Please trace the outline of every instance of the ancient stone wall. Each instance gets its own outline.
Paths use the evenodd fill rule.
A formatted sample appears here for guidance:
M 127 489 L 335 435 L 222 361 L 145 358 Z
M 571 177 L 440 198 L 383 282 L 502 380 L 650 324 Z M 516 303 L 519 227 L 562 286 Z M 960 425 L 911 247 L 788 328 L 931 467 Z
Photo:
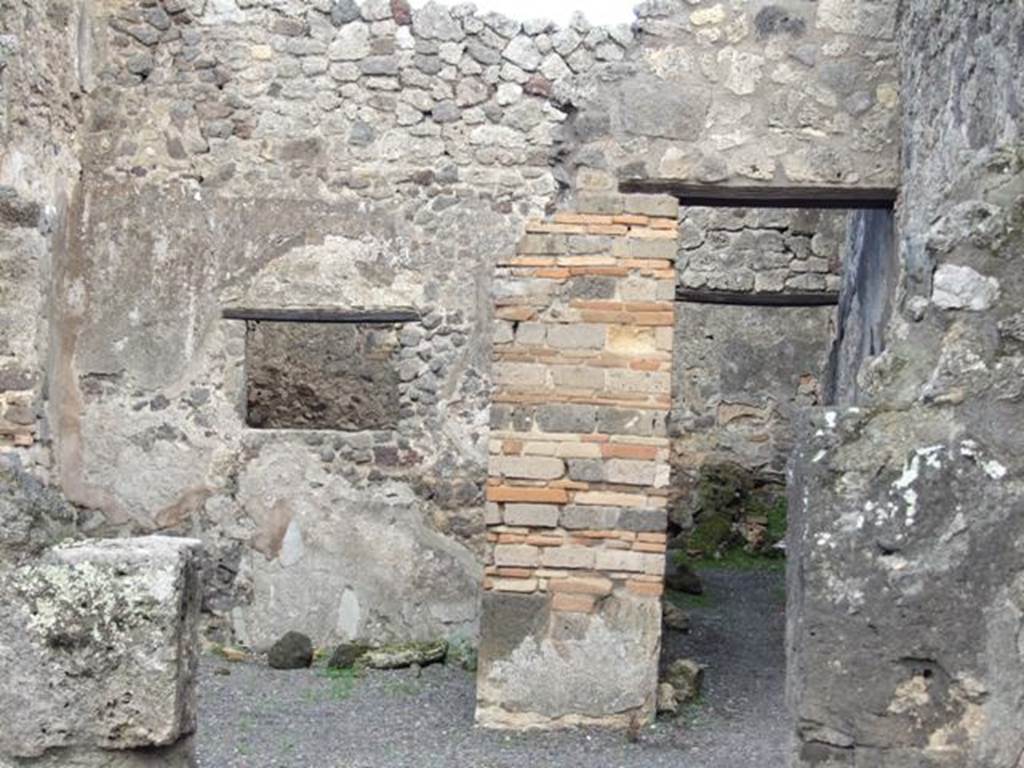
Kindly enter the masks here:
M 18 0 L 0 6 L 0 144 L 4 148 L 0 162 L 0 450 L 15 449 L 25 463 L 46 474 L 50 456 L 36 444 L 48 438 L 49 427 L 44 417 L 43 400 L 50 346 L 51 276 L 63 253 L 70 201 L 78 180 L 79 165 L 75 143 L 83 112 L 80 99 L 90 80 L 88 54 L 89 20 L 80 3 L 69 0 Z
M 579 186 L 620 181 L 669 181 L 696 185 L 798 187 L 891 187 L 897 180 L 895 133 L 899 92 L 894 71 L 896 3 L 889 0 L 780 0 L 776 2 L 651 0 L 640 6 L 639 32 L 642 45 L 631 55 L 600 70 L 600 81 L 588 85 L 577 102 L 579 111 L 571 125 L 575 139 L 572 155 Z
M 207 604 L 242 640 L 263 646 L 287 628 L 304 629 L 319 642 L 350 638 L 403 639 L 475 633 L 484 544 L 483 493 L 487 458 L 492 274 L 496 260 L 512 256 L 526 221 L 554 211 L 566 193 L 577 193 L 584 208 L 607 204 L 619 179 L 642 173 L 705 182 L 871 187 L 893 183 L 896 114 L 891 2 L 866 2 L 849 12 L 839 3 L 648 2 L 634 28 L 594 29 L 579 19 L 566 30 L 431 4 L 411 11 L 402 1 L 105 0 L 96 3 L 89 58 L 94 63 L 82 130 L 83 185 L 69 257 L 56 265 L 54 334 L 48 403 L 61 485 L 97 534 L 160 531 L 201 536 L 211 559 Z M 303 416 L 301 430 L 248 426 L 247 322 L 224 318 L 224 311 L 366 311 L 408 309 L 419 319 L 403 324 L 393 356 L 371 375 L 397 382 L 397 426 L 353 431 Z
M 789 584 L 790 697 L 796 716 L 800 766 L 983 766 L 1018 768 L 1024 758 L 1024 650 L 1020 641 L 1024 627 L 1024 444 L 1019 426 L 1024 422 L 1024 272 L 1024 162 L 1020 111 L 1024 98 L 1024 79 L 1017 63 L 1024 53 L 1024 10 L 1019 3 L 983 2 L 956 6 L 936 0 L 908 0 L 901 25 L 904 175 L 897 218 L 899 270 L 882 289 L 894 297 L 881 355 L 849 355 L 843 380 L 856 383 L 857 406 L 814 414 L 793 470 Z
M 552 221 L 530 223 L 516 255 L 500 263 L 495 288 L 494 380 L 487 508 L 489 550 L 487 558 L 478 683 L 478 721 L 488 726 L 517 727 L 593 723 L 627 725 L 653 716 L 661 619 L 660 599 L 665 563 L 669 452 L 666 421 L 670 406 L 678 202 L 674 199 L 639 195 L 606 200 L 600 207 L 556 214 Z

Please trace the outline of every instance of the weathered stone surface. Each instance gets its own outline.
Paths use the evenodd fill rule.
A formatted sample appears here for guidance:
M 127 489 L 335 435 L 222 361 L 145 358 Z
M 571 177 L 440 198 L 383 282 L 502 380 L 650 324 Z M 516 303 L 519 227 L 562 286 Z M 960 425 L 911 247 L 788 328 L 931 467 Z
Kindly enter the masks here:
M 1005 65 L 1007 51 L 1019 51 L 1023 10 L 1003 3 L 976 3 L 955 13 L 933 0 L 910 0 L 902 9 L 899 35 L 905 146 L 898 218 L 898 266 L 878 289 L 895 300 L 881 329 L 886 347 L 871 359 L 850 355 L 842 380 L 857 383 L 851 408 L 814 413 L 792 466 L 789 550 L 789 694 L 799 752 L 795 765 L 952 766 L 1017 766 L 1024 751 L 1024 738 L 1016 725 L 1024 718 L 1024 660 L 1020 645 L 1022 618 L 1021 510 L 1024 506 L 1020 431 L 1006 426 L 1022 422 L 1019 351 L 998 342 L 1000 322 L 1016 313 L 1024 294 L 1014 260 L 1024 244 L 1017 220 L 1022 193 L 1019 120 L 1008 133 L 996 127 L 1019 111 L 1020 69 Z M 869 8 L 828 2 L 819 20 L 835 29 L 872 24 Z
M 665 80 L 649 77 L 629 82 L 622 90 L 622 109 L 625 129 L 628 133 L 677 140 L 691 140 L 699 136 L 703 129 L 710 104 L 710 95 L 705 89 L 670 87 Z
M 972 437 L 982 425 L 963 422 L 964 414 L 918 407 L 903 411 L 828 410 L 814 414 L 794 459 L 790 514 L 788 593 L 789 700 L 794 709 L 803 765 L 819 765 L 823 755 L 843 766 L 865 761 L 880 765 L 1015 765 L 1024 747 L 1024 736 L 1016 726 L 1024 715 L 1024 654 L 1018 641 L 1024 628 L 1024 566 L 1018 545 L 1024 535 L 1024 499 L 1019 452 L 1005 453 L 1014 436 L 983 444 Z
M 16 758 L 4 763 L 5 768 L 80 768 L 194 768 L 196 760 L 192 737 L 185 737 L 174 745 L 166 747 L 152 747 L 136 750 L 100 750 L 88 748 L 64 748 L 50 750 L 41 757 L 21 759 Z
M 37 757 L 52 749 L 118 750 L 171 745 L 191 733 L 195 726 L 195 684 L 199 603 L 198 541 L 163 537 L 145 537 L 136 539 L 96 540 L 58 546 L 33 562 L 3 571 L 0 631 L 0 701 L 5 712 L 13 713 L 0 735 L 0 754 L 15 758 Z
M 322 448 L 304 445 L 300 439 L 281 442 L 275 439 L 260 443 L 259 454 L 240 475 L 238 499 L 257 528 L 242 562 L 252 575 L 253 607 L 232 612 L 236 630 L 258 649 L 265 649 L 279 636 L 281 627 L 301 626 L 318 645 L 348 641 L 378 643 L 426 640 L 474 631 L 477 618 L 480 562 L 462 546 L 427 526 L 422 514 L 422 501 L 403 482 L 380 480 L 371 493 L 339 475 L 317 458 Z M 326 604 L 320 597 L 329 594 L 335 596 Z
M 44 549 L 65 539 L 77 537 L 77 511 L 54 489 L 46 486 L 19 466 L 17 458 L 0 456 L 0 561 L 10 565 L 40 555 Z
M 268 663 L 271 668 L 285 670 L 302 669 L 311 666 L 313 659 L 313 646 L 309 636 L 290 630 L 271 646 L 268 652 Z
M 648 719 L 654 712 L 661 616 L 658 601 L 615 594 L 603 600 L 593 614 L 571 613 L 548 617 L 547 596 L 485 593 L 478 686 L 477 720 L 483 725 L 500 728 L 545 727 L 592 723 L 627 726 L 632 718 Z

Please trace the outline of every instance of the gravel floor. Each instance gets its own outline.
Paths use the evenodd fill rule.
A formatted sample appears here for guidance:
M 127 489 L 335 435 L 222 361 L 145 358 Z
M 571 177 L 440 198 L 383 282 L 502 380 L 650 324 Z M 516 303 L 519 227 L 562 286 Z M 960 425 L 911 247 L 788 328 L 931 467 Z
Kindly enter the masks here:
M 629 743 L 622 734 L 584 730 L 550 733 L 509 734 L 473 728 L 474 687 L 471 673 L 438 664 L 420 671 L 370 672 L 359 678 L 328 678 L 322 670 L 276 671 L 259 664 L 232 664 L 215 657 L 204 658 L 201 674 L 198 744 L 199 765 L 206 768 L 519 768 L 524 766 L 606 768 L 763 768 L 783 766 L 787 738 L 783 699 L 784 661 L 784 595 L 782 573 L 711 571 L 702 574 L 708 595 L 704 605 L 689 605 L 691 633 L 666 632 L 664 659 L 687 656 L 707 665 L 704 699 L 675 720 L 661 720 L 645 731 L 638 743 Z

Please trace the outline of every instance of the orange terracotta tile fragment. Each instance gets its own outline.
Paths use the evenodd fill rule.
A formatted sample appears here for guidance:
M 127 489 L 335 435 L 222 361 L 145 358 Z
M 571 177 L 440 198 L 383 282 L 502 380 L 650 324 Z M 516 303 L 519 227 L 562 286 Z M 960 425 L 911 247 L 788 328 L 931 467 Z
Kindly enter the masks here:
M 637 541 L 654 542 L 658 542 L 663 543 L 667 542 L 667 533 L 642 532 L 637 534 Z
M 497 576 L 504 578 L 530 578 L 535 575 L 533 569 L 525 568 L 496 568 L 495 571 Z
M 573 267 L 571 270 L 573 276 L 580 276 L 587 275 L 602 276 L 625 277 L 629 274 L 629 269 L 622 267 L 610 267 L 597 266 L 593 267 Z
M 651 270 L 666 270 L 671 268 L 673 262 L 668 260 L 656 259 L 621 259 L 622 265 L 632 269 Z
M 553 266 L 556 262 L 555 257 L 529 256 L 518 256 L 509 259 L 507 263 L 511 266 L 518 267 L 542 267 Z
M 526 227 L 526 233 L 578 234 L 586 234 L 589 226 L 581 224 L 565 224 L 553 222 L 529 222 Z
M 611 593 L 613 584 L 609 579 L 598 576 L 587 577 L 583 576 L 576 576 L 563 579 L 550 579 L 548 588 L 553 592 L 565 592 L 579 594 L 606 595 Z
M 588 214 L 569 212 L 560 212 L 555 214 L 553 218 L 556 223 L 577 224 L 613 224 L 613 216 L 604 214 Z
M 655 553 L 662 553 L 666 551 L 666 544 L 662 543 L 648 542 L 642 542 L 638 541 L 633 544 L 632 550 L 637 551 Z
M 536 312 L 532 307 L 516 306 L 509 306 L 507 307 L 500 307 L 495 310 L 495 316 L 500 319 L 514 321 L 527 321 L 536 318 Z
M 551 606 L 553 610 L 565 612 L 592 613 L 596 602 L 596 596 L 588 594 L 581 594 L 565 592 L 555 592 L 553 596 Z
M 650 219 L 648 216 L 637 214 L 620 214 L 612 217 L 612 222 L 618 224 L 628 225 L 632 227 L 643 227 L 649 225 Z
M 565 545 L 565 539 L 561 536 L 537 534 L 531 534 L 526 537 L 525 543 L 529 545 L 541 547 L 555 547 Z
M 571 275 L 570 271 L 566 268 L 552 267 L 550 268 L 545 268 L 537 269 L 534 274 L 538 278 L 558 280 L 567 280 Z
M 609 443 L 602 446 L 602 456 L 609 458 L 617 458 L 641 460 L 652 460 L 656 459 L 658 450 L 656 446 L 618 443 Z
M 676 218 L 659 218 L 651 217 L 648 224 L 651 228 L 662 229 L 678 229 L 679 224 Z
M 637 325 L 646 326 L 674 326 L 674 312 L 668 312 L 653 312 L 631 313 L 629 322 Z
M 568 503 L 568 494 L 564 489 L 540 487 L 524 487 L 501 485 L 488 487 L 487 492 L 487 500 L 495 502 L 525 502 L 564 504 Z
M 629 231 L 627 226 L 616 224 L 591 224 L 586 227 L 587 234 L 595 234 L 617 236 L 625 236 Z
M 633 370 L 648 371 L 671 370 L 671 366 L 668 366 L 660 360 L 642 359 L 634 360 L 629 363 L 629 368 Z
M 659 597 L 663 594 L 664 588 L 662 583 L 656 583 L 631 579 L 626 582 L 627 589 L 632 593 L 643 596 Z

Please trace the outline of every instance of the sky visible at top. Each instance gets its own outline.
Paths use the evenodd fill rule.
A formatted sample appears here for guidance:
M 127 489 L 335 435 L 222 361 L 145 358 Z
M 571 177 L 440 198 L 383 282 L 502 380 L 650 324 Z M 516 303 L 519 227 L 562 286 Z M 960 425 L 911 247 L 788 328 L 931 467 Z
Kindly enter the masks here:
M 592 24 L 611 25 L 630 23 L 634 20 L 633 9 L 641 0 L 470 0 L 482 12 L 495 11 L 515 20 L 524 21 L 530 19 L 550 19 L 562 26 L 566 24 L 574 11 L 581 10 Z M 458 4 L 464 0 L 440 0 L 445 6 Z M 426 0 L 413 0 L 412 5 L 419 6 L 425 4 Z

